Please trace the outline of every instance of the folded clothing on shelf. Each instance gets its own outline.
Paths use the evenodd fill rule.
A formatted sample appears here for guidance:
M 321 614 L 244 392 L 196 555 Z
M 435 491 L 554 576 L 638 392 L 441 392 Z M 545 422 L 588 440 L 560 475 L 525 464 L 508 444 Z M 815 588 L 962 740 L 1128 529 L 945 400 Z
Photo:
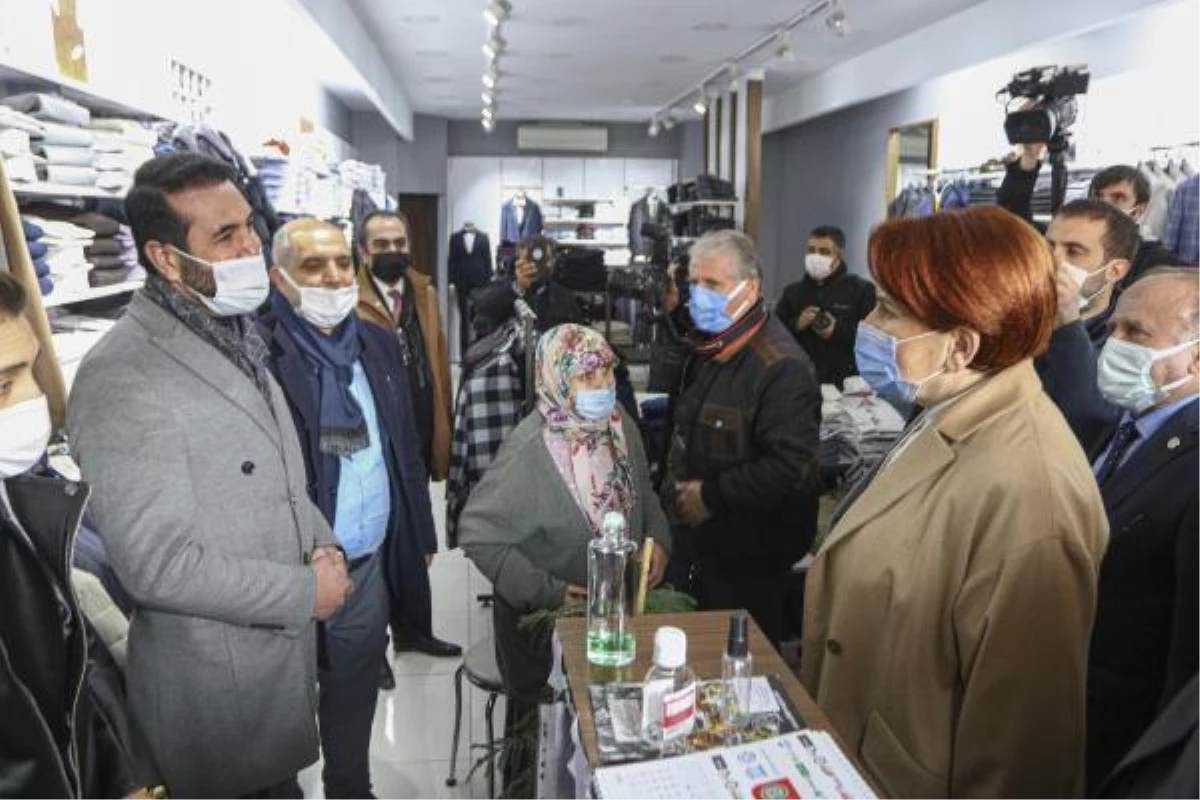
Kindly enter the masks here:
M 30 135 L 27 131 L 16 129 L 6 129 L 0 128 L 0 156 L 7 157 L 31 156 L 33 154 Z
M 95 186 L 98 175 L 97 171 L 91 167 L 67 166 L 48 164 L 46 168 L 47 180 L 52 183 L 74 186 Z
M 42 123 L 44 129 L 41 136 L 41 144 L 46 145 L 77 146 L 91 147 L 94 142 L 94 135 L 90 130 L 80 127 L 48 122 Z
M 158 133 L 147 125 L 137 120 L 122 118 L 93 118 L 90 123 L 90 127 L 93 131 L 102 132 L 108 137 L 115 136 L 121 141 L 152 148 L 158 141 Z
M 123 262 L 119 256 L 89 256 L 88 261 L 93 270 L 110 271 L 121 270 L 123 275 L 128 270 L 128 266 Z
M 94 288 L 98 288 L 110 286 L 122 283 L 128 280 L 128 268 L 122 266 L 116 269 L 105 269 L 95 268 L 89 271 L 87 276 L 89 287 Z
M 37 163 L 34 156 L 2 157 L 5 173 L 9 180 L 16 183 L 34 183 L 38 181 Z
M 122 246 L 115 236 L 98 236 L 91 245 L 85 249 L 85 255 L 90 259 L 95 256 L 120 256 L 123 250 Z
M 91 120 L 91 114 L 88 109 L 68 99 L 55 95 L 33 92 L 11 96 L 0 100 L 0 104 L 27 114 L 37 119 L 79 126 L 87 126 Z
M 70 221 L 75 225 L 93 232 L 98 237 L 115 237 L 119 231 L 120 223 L 113 218 L 94 212 L 87 212 L 73 217 Z
M 97 169 L 103 171 L 122 171 L 132 175 L 142 164 L 154 158 L 153 149 L 134 145 L 116 152 L 97 152 L 93 166 Z
M 6 106 L 0 105 L 0 130 L 6 130 L 10 129 L 23 131 L 33 136 L 40 137 L 44 135 L 45 129 L 45 123 L 30 116 Z
M 39 144 L 34 146 L 34 152 L 44 157 L 48 165 L 59 166 L 92 167 L 96 159 L 96 154 L 90 146 L 72 146 Z

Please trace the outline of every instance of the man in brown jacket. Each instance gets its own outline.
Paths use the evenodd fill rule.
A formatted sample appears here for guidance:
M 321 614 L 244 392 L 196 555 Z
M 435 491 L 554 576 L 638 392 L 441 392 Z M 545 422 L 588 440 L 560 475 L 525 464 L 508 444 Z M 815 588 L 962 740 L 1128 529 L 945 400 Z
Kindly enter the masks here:
M 441 325 L 436 288 L 431 279 L 413 266 L 410 254 L 410 227 L 404 215 L 398 212 L 379 210 L 366 215 L 357 234 L 359 263 L 359 318 L 395 332 L 401 345 L 412 393 L 416 425 L 421 437 L 424 461 L 432 481 L 444 481 L 449 468 L 451 403 L 449 358 L 446 337 Z M 395 609 L 392 616 L 393 645 L 397 651 L 414 650 L 438 657 L 455 657 L 461 654 L 461 647 L 432 637 L 413 633 L 412 628 L 430 630 L 429 624 L 406 625 L 400 609 Z M 395 683 L 386 665 L 381 678 L 383 688 L 390 689 Z M 427 555 L 427 564 L 432 562 L 432 555 Z

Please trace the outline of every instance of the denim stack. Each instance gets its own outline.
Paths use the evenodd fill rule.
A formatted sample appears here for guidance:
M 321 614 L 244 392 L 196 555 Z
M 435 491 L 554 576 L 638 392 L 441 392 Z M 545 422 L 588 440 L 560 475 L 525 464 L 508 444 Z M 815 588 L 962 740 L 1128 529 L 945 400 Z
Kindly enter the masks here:
M 40 292 L 42 296 L 50 295 L 55 285 L 47 258 L 50 247 L 43 240 L 45 234 L 41 227 L 23 218 L 22 225 L 25 240 L 38 282 Z

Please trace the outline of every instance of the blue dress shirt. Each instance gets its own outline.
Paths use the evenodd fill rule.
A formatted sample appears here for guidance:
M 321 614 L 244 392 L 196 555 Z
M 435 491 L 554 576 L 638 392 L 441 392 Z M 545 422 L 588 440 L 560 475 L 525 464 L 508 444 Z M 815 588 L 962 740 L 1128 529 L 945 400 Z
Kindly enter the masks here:
M 385 540 L 390 513 L 390 489 L 388 473 L 382 449 L 382 438 L 372 391 L 366 374 L 360 362 L 354 364 L 351 393 L 361 408 L 367 424 L 370 443 L 368 447 L 349 456 L 341 456 L 334 529 L 336 538 L 350 560 L 374 553 Z
M 1125 464 L 1139 448 L 1148 440 L 1177 412 L 1189 404 L 1195 404 L 1198 399 L 1196 395 L 1190 395 L 1165 406 L 1150 411 L 1136 419 L 1135 426 L 1138 431 L 1138 436 L 1128 448 L 1119 464 Z M 1106 459 L 1111 446 L 1111 442 L 1093 463 L 1093 472 L 1098 473 Z M 1121 420 L 1121 425 L 1133 418 L 1132 413 L 1126 412 Z

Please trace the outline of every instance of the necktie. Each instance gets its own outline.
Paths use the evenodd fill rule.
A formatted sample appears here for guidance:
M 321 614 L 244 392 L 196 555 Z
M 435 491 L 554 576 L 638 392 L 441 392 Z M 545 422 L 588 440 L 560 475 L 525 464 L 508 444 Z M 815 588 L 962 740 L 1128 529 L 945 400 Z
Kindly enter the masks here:
M 392 289 L 388 294 L 391 304 L 393 320 L 398 324 L 401 316 L 402 296 L 398 290 Z
M 1134 420 L 1130 419 L 1122 423 L 1114 436 L 1107 455 L 1096 475 L 1097 483 L 1102 486 L 1109 480 L 1116 471 L 1130 447 L 1138 437 L 1139 433 Z

